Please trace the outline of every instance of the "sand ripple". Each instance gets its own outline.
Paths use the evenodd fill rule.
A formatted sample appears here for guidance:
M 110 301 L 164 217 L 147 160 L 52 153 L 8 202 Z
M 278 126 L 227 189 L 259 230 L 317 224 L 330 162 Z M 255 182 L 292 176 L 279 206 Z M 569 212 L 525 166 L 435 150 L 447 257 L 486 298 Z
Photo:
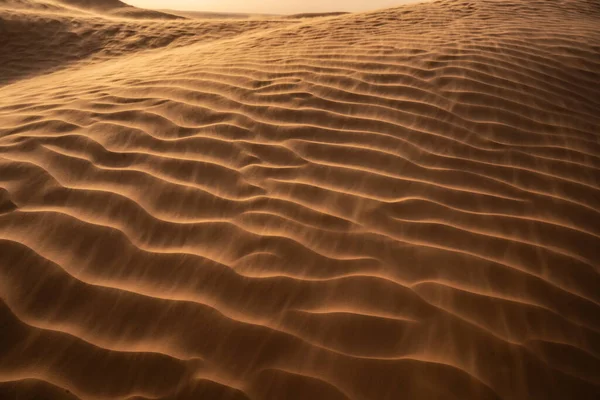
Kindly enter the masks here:
M 444 0 L 369 13 L 246 20 L 131 20 L 86 13 L 52 1 L 14 1 L 0 10 L 0 27 L 10 34 L 0 39 L 0 239 L 0 397 L 75 399 L 598 399 L 600 395 L 600 9 L 595 1 L 544 1 Z

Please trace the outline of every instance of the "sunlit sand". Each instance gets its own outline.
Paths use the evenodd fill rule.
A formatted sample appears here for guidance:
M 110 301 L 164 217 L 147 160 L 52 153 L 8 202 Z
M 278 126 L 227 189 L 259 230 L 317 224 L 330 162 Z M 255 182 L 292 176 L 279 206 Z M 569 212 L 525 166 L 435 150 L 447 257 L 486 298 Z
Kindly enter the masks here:
M 0 399 L 413 400 L 429 399 L 595 400 L 600 398 L 600 9 L 596 0 L 441 0 L 364 13 L 283 16 L 149 11 L 110 1 L 9 0 L 0 5 Z

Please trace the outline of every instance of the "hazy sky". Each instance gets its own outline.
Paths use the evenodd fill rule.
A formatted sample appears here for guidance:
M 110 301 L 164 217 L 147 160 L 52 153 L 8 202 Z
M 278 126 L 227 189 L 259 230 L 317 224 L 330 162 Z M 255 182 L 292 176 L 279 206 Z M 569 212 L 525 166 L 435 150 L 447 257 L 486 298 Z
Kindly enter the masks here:
M 414 0 L 123 0 L 129 4 L 146 8 L 205 11 L 230 12 L 263 13 L 283 14 L 288 13 L 319 12 L 346 11 L 365 11 L 394 6 L 416 1 Z

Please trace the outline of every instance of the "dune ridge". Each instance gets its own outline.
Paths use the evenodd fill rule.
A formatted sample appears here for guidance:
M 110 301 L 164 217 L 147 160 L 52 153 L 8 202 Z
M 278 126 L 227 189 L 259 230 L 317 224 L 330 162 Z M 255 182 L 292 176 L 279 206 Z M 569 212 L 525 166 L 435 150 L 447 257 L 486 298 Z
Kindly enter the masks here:
M 224 18 L 156 20 L 136 11 L 127 15 L 73 8 L 60 1 L 11 0 L 0 9 L 0 90 L 0 327 L 0 397 L 35 399 L 399 399 L 598 399 L 600 392 L 600 8 L 594 0 L 442 0 L 365 13 L 299 17 Z
M 8 10 L 15 9 L 26 12 L 30 11 L 56 14 L 57 13 L 68 15 L 74 13 L 77 15 L 101 14 L 116 17 L 139 19 L 154 19 L 169 20 L 184 19 L 184 16 L 171 14 L 167 11 L 162 11 L 143 9 L 131 6 L 119 0 L 17 0 L 4 0 L 0 5 L 0 9 Z

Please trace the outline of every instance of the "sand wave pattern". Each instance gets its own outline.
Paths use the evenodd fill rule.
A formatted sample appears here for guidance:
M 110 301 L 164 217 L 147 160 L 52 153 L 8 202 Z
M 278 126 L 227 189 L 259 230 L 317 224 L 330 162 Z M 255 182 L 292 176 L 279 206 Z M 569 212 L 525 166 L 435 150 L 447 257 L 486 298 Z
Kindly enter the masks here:
M 361 14 L 235 19 L 146 19 L 156 15 L 128 10 L 126 19 L 107 12 L 77 7 L 77 1 L 10 1 L 0 9 L 0 399 L 323 399 L 328 400 L 445 399 L 599 399 L 600 395 L 600 10 L 596 1 L 444 0 Z

